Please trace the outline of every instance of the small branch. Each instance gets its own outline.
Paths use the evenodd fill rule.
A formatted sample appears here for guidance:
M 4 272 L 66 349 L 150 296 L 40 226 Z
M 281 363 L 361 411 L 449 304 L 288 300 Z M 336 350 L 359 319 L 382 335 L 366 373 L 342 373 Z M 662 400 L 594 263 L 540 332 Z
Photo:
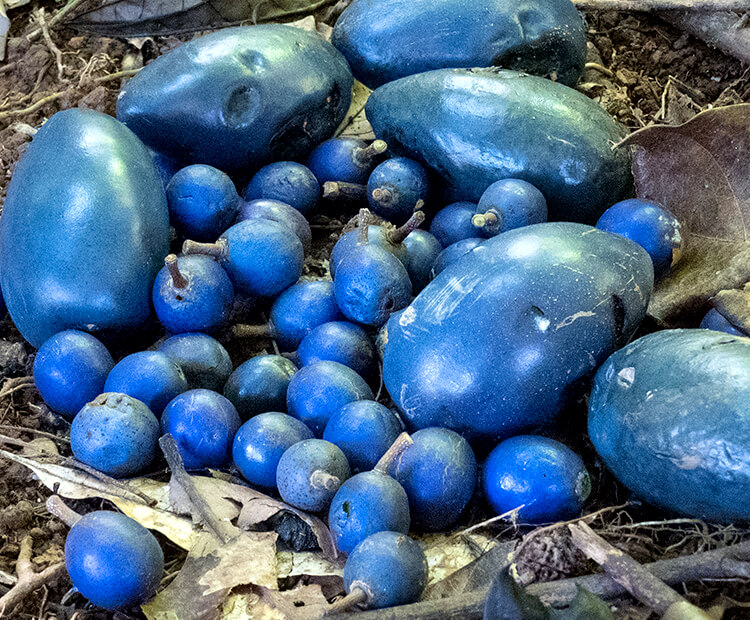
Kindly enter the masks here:
M 328 615 L 343 612 L 356 605 L 365 603 L 369 597 L 363 589 L 359 587 L 353 587 L 347 595 L 331 604 L 325 612 L 325 615 Z
M 226 239 L 220 239 L 214 243 L 203 243 L 190 240 L 183 241 L 182 252 L 187 255 L 194 254 L 204 254 L 220 260 L 226 258 L 228 249 Z
M 91 81 L 95 83 L 101 83 L 122 78 L 127 77 L 131 77 L 139 72 L 143 68 L 128 69 L 120 71 L 110 74 L 98 77 L 92 78 L 91 77 Z
M 0 112 L 0 119 L 10 118 L 16 116 L 22 116 L 36 112 L 45 105 L 60 98 L 75 91 L 71 88 L 64 91 L 53 93 L 39 100 L 26 108 L 15 110 L 11 110 Z
M 26 376 L 22 377 L 19 377 L 7 379 L 0 390 L 0 399 L 4 398 L 18 391 L 34 387 L 35 384 L 32 376 Z
M 357 222 L 358 230 L 358 236 L 357 245 L 365 245 L 369 243 L 369 234 L 370 210 L 363 208 L 359 210 Z
M 413 445 L 413 441 L 407 432 L 402 432 L 378 461 L 374 469 L 379 472 L 384 474 L 388 474 L 388 471 L 393 464 L 407 448 Z
M 54 15 L 50 20 L 48 25 L 50 28 L 55 26 L 59 21 L 84 2 L 87 0 L 70 0 L 67 4 Z M 31 41 L 38 37 L 41 32 L 40 28 L 31 32 L 27 35 L 27 39 Z
M 81 515 L 67 506 L 60 496 L 55 494 L 49 497 L 46 501 L 46 507 L 49 513 L 55 516 L 62 521 L 69 527 L 73 527 L 77 521 L 81 518 Z
M 749 9 L 746 0 L 573 0 L 573 4 L 579 9 L 593 11 L 646 11 L 669 10 L 680 10 L 696 12 L 744 11 Z
M 387 149 L 387 145 L 385 141 L 379 139 L 372 142 L 371 144 L 364 148 L 353 150 L 353 156 L 354 160 L 361 165 L 365 166 L 369 165 L 372 160 L 384 153 Z
M 273 330 L 269 324 L 256 325 L 244 324 L 237 324 L 232 327 L 232 336 L 236 338 L 269 338 L 273 337 Z
M 178 265 L 178 257 L 174 254 L 170 254 L 164 259 L 165 265 L 169 272 L 174 287 L 178 289 L 183 289 L 188 285 L 188 281 L 181 272 Z
M 409 234 L 418 228 L 425 221 L 425 215 L 423 211 L 419 210 L 415 210 L 415 211 L 406 223 L 398 228 L 391 229 L 386 233 L 390 242 L 396 245 L 403 242 Z
M 323 191 L 322 195 L 324 199 L 335 200 L 367 201 L 367 188 L 365 185 L 343 182 L 334 182 L 328 181 L 323 184 Z
M 36 19 L 40 27 L 43 37 L 48 48 L 55 58 L 58 75 L 58 80 L 61 82 L 67 82 L 63 74 L 64 70 L 62 53 L 53 41 L 50 34 L 44 15 L 44 9 L 40 8 L 36 14 Z

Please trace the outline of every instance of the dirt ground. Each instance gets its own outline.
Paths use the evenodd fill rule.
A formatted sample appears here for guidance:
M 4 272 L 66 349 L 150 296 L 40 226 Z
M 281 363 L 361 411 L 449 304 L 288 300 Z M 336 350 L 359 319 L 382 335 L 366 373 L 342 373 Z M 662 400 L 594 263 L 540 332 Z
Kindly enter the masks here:
M 705 107 L 750 101 L 750 82 L 744 79 L 747 71 L 738 61 L 712 49 L 657 18 L 644 14 L 603 13 L 586 15 L 593 66 L 585 72 L 580 89 L 596 99 L 631 131 L 655 121 L 681 122 Z M 13 26 L 5 63 L 0 64 L 0 203 L 16 162 L 23 152 L 35 127 L 58 110 L 78 106 L 112 114 L 121 79 L 109 76 L 125 69 L 135 69 L 180 41 L 175 38 L 129 41 L 88 37 L 56 26 L 51 33 L 52 44 L 39 37 L 30 43 L 22 34 L 32 28 L 30 11 L 12 11 Z M 3 574 L 13 575 L 21 541 L 27 534 L 33 538 L 33 563 L 39 570 L 61 560 L 67 527 L 47 513 L 43 502 L 50 493 L 22 467 L 0 458 L 0 595 L 4 590 Z M 693 520 L 669 522 L 644 528 L 629 527 L 635 521 L 665 517 L 636 505 L 603 511 L 597 526 L 641 562 L 712 548 L 747 538 L 750 532 L 732 527 L 713 527 Z M 48 411 L 29 382 L 19 380 L 16 392 L 0 391 L 0 440 L 11 446 L 14 439 L 50 441 L 43 433 L 51 433 L 61 454 L 69 454 L 68 424 Z M 562 534 L 553 533 L 532 538 L 518 564 L 524 582 L 584 574 L 593 569 Z M 84 599 L 67 593 L 71 585 L 65 577 L 29 597 L 13 616 L 17 618 L 94 618 L 107 616 L 83 609 Z M 34 353 L 6 318 L 0 322 L 0 382 L 30 376 Z M 750 602 L 750 590 L 743 582 L 706 583 L 691 586 L 685 593 L 703 606 L 731 607 L 725 618 L 750 618 L 750 611 L 734 606 L 732 601 Z M 604 470 L 579 434 L 578 441 L 594 478 L 594 494 L 587 507 L 587 512 L 623 504 L 631 498 Z M 323 275 L 323 258 L 340 221 L 322 218 L 315 229 L 317 250 L 308 266 L 309 275 Z M 649 611 L 622 600 L 618 617 L 647 618 Z M 235 362 L 241 362 L 253 352 L 230 343 Z M 512 528 L 496 529 L 497 536 L 508 538 L 518 534 Z M 178 564 L 181 556 L 173 549 L 166 559 Z M 467 522 L 482 516 L 475 512 L 466 516 Z

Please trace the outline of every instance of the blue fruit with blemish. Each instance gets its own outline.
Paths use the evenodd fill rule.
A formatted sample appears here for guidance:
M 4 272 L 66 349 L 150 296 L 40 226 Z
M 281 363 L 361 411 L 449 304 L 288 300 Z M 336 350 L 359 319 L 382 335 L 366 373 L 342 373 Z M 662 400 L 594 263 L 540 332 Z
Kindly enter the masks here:
M 51 410 L 70 419 L 74 417 L 83 406 L 104 391 L 104 385 L 108 374 L 114 365 L 114 360 L 105 346 L 93 336 L 87 333 L 74 330 L 67 330 L 53 335 L 42 344 L 35 357 L 33 371 L 35 384 L 41 396 Z
M 266 488 L 275 488 L 277 467 L 280 459 L 286 450 L 301 441 L 313 438 L 313 433 L 305 424 L 293 417 L 280 412 L 266 412 L 253 417 L 242 425 L 235 436 L 232 450 L 233 462 L 245 479 L 254 485 Z
M 546 222 L 548 214 L 547 204 L 544 195 L 530 183 L 519 179 L 503 179 L 490 185 L 480 198 L 475 212 L 482 217 L 480 221 L 474 220 L 476 226 L 484 236 L 491 237 L 506 231 L 525 226 Z
M 65 561 L 67 570 L 74 587 L 93 604 L 108 610 L 117 610 L 145 603 L 154 596 L 161 580 L 164 568 L 164 556 L 158 541 L 150 531 L 133 519 L 123 514 L 109 511 L 94 511 L 83 516 L 72 526 L 65 542 Z
M 165 406 L 175 397 L 188 389 L 187 381 L 182 369 L 163 352 L 155 351 L 144 351 L 128 355 L 117 363 L 112 369 L 107 377 L 104 387 L 105 392 L 120 392 L 142 401 L 156 416 L 160 416 Z
M 243 192 L 243 198 L 247 201 L 259 199 L 268 199 L 280 201 L 291 206 L 302 214 L 308 216 L 314 211 L 321 194 L 321 187 L 315 176 L 306 166 L 292 161 L 279 161 L 263 167 L 255 174 Z
M 235 222 L 251 219 L 265 219 L 274 221 L 289 227 L 298 237 L 302 243 L 304 251 L 308 252 L 311 246 L 312 234 L 310 226 L 304 215 L 284 202 L 268 199 L 260 199 L 247 202 L 243 201 L 239 209 Z
M 477 231 L 471 220 L 476 213 L 477 204 L 470 202 L 457 202 L 445 206 L 436 213 L 430 225 L 429 232 L 439 240 L 444 248 L 464 239 L 477 236 Z
M 444 248 L 438 239 L 430 233 L 422 230 L 413 230 L 403 241 L 408 253 L 407 271 L 412 284 L 414 294 L 419 292 L 430 282 L 433 265 Z
M 279 493 L 284 501 L 293 506 L 302 510 L 317 512 L 327 509 L 331 501 L 341 485 L 350 475 L 350 468 L 344 453 L 336 446 L 328 441 L 312 438 L 296 443 L 284 452 L 277 466 L 276 483 Z
M 165 340 L 158 346 L 158 350 L 164 353 L 182 369 L 190 389 L 203 388 L 220 392 L 223 388 L 233 369 L 232 362 L 228 352 L 215 338 L 203 333 L 185 333 L 175 335 Z
M 241 425 L 239 416 L 233 404 L 219 393 L 205 389 L 193 389 L 185 392 L 171 400 L 164 410 L 161 419 L 162 432 L 173 435 L 185 467 L 191 469 L 224 467 L 230 463 L 233 438 Z
M 287 392 L 291 379 L 297 371 L 297 367 L 290 359 L 277 355 L 258 355 L 243 363 L 234 370 L 228 379 L 224 387 L 224 395 L 235 405 L 243 421 L 258 414 L 271 411 L 278 411 L 285 412 L 287 407 Z
M 105 392 L 83 407 L 73 419 L 70 434 L 72 452 L 78 460 L 108 475 L 115 477 L 130 477 L 143 471 L 152 463 L 158 451 L 158 441 L 160 434 L 159 423 L 152 411 L 141 401 L 122 393 Z
M 394 237 L 394 228 L 388 226 L 374 225 L 368 225 L 368 243 L 382 248 L 396 256 L 406 267 L 408 263 L 408 251 L 403 242 Z M 358 245 L 359 230 L 355 229 L 346 233 L 339 238 L 332 249 L 329 264 L 331 275 L 335 280 L 336 270 L 347 253 Z
M 331 361 L 320 361 L 303 367 L 291 379 L 287 392 L 287 407 L 289 414 L 299 419 L 307 425 L 317 437 L 321 437 L 329 419 L 345 405 L 358 400 L 374 399 L 374 394 L 365 380 L 352 369 L 339 363 Z
M 485 240 L 484 238 L 474 237 L 470 237 L 456 242 L 442 250 L 436 258 L 432 266 L 432 276 L 434 277 L 441 273 L 446 268 L 456 262 L 475 248 L 482 244 Z
M 743 331 L 736 327 L 715 308 L 711 308 L 704 316 L 700 324 L 700 328 L 724 332 L 736 336 L 748 336 Z
M 323 142 L 314 148 L 307 159 L 307 165 L 321 185 L 327 182 L 344 182 L 360 184 L 366 184 L 371 171 L 376 165 L 385 145 L 381 145 L 381 149 L 371 148 L 362 140 L 351 138 L 333 138 Z
M 396 157 L 387 160 L 377 166 L 372 172 L 367 181 L 368 202 L 371 210 L 378 215 L 390 222 L 396 224 L 401 224 L 408 220 L 414 211 L 415 206 L 419 200 L 426 201 L 429 193 L 429 180 L 425 168 L 418 162 L 405 157 Z
M 346 61 L 336 49 L 316 33 L 284 25 L 271 24 L 223 29 L 186 43 L 157 58 L 126 84 L 118 96 L 117 117 L 151 147 L 182 161 L 212 165 L 227 172 L 259 167 L 272 161 L 297 159 L 306 155 L 315 145 L 331 136 L 348 109 L 353 78 Z
M 302 365 L 307 365 L 321 361 L 331 361 L 340 363 L 352 369 L 365 379 L 372 385 L 378 378 L 378 364 L 376 350 L 370 337 L 362 328 L 355 324 L 343 321 L 335 321 L 322 324 L 310 331 L 300 343 L 297 354 Z

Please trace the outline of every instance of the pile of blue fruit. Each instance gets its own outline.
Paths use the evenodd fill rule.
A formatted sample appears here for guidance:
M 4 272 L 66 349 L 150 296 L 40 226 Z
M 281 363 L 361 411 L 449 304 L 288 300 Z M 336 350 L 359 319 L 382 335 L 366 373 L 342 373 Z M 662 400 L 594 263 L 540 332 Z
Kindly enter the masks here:
M 607 467 L 635 494 L 668 511 L 721 521 L 748 519 L 750 341 L 705 329 L 661 331 L 629 343 L 644 317 L 655 280 L 668 273 L 682 246 L 679 223 L 664 207 L 633 197 L 629 152 L 612 148 L 622 130 L 597 104 L 572 88 L 584 66 L 585 40 L 581 19 L 570 0 L 528 2 L 353 0 L 333 29 L 332 45 L 316 34 L 280 24 L 232 28 L 195 39 L 156 59 L 122 88 L 116 118 L 76 108 L 55 114 L 41 127 L 13 176 L 0 222 L 0 284 L 10 318 L 37 353 L 33 372 L 40 395 L 52 411 L 70 420 L 72 454 L 83 463 L 117 479 L 147 474 L 157 466 L 159 436 L 171 433 L 188 470 L 231 469 L 254 487 L 326 518 L 336 546 L 348 559 L 344 573 L 349 603 L 378 608 L 418 600 L 428 577 L 424 552 L 408 534 L 451 530 L 473 506 L 535 525 L 578 516 L 592 486 L 581 456 L 545 433 L 590 387 L 590 438 Z M 96 512 L 83 517 L 70 531 L 65 553 L 72 581 L 93 603 L 112 609 L 142 603 L 156 592 L 164 555 L 150 532 L 121 514 Z M 331 280 L 300 280 L 313 238 L 309 220 L 334 208 L 357 215 L 357 227 L 339 237 L 329 257 Z M 227 350 L 239 307 L 268 317 L 255 331 L 271 338 L 278 352 L 233 361 Z M 375 89 L 364 110 L 377 138 L 374 142 L 332 137 L 347 114 L 354 77 Z M 162 333 L 136 350 L 157 325 Z

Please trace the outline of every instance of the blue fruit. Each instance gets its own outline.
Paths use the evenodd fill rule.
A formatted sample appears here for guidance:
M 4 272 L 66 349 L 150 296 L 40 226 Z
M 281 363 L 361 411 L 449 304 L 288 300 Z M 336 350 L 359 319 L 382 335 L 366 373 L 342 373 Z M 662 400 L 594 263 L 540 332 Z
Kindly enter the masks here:
M 408 251 L 396 229 L 387 225 L 368 225 L 368 244 L 380 247 L 393 254 L 407 267 L 408 261 Z M 359 230 L 355 229 L 344 234 L 337 241 L 332 250 L 329 262 L 329 266 L 332 278 L 335 278 L 336 270 L 347 253 L 358 245 Z
M 116 477 L 129 477 L 145 470 L 154 459 L 158 451 L 158 439 L 160 435 L 159 422 L 149 408 L 141 401 L 124 394 L 107 392 L 100 395 L 83 407 L 73 419 L 70 434 L 72 452 L 78 460 L 106 474 Z
M 429 190 L 429 182 L 426 170 L 420 163 L 405 157 L 395 157 L 387 160 L 376 167 L 371 174 L 367 183 L 368 202 L 372 211 L 388 221 L 394 223 L 403 223 L 413 214 L 417 201 L 427 201 Z
M 51 337 L 42 344 L 35 357 L 33 371 L 35 384 L 42 398 L 52 411 L 72 419 L 84 405 L 102 393 L 107 376 L 114 365 L 113 359 L 107 349 L 99 340 L 87 333 L 73 330 L 66 330 Z
M 203 241 L 213 241 L 232 224 L 240 206 L 240 199 L 232 180 L 223 172 L 211 166 L 196 164 L 181 169 L 171 179 L 166 188 L 167 198 L 171 223 L 183 237 Z
M 165 189 L 171 179 L 183 166 L 177 161 L 152 149 L 148 148 L 149 151 L 152 156 L 154 164 Z
M 346 593 L 358 588 L 368 594 L 363 606 L 376 609 L 412 603 L 419 599 L 427 583 L 428 573 L 428 565 L 420 544 L 401 532 L 381 531 L 368 536 L 353 549 L 346 562 L 343 575 Z
M 711 308 L 703 318 L 700 324 L 701 328 L 724 332 L 736 336 L 748 336 L 744 332 L 730 323 L 728 319 L 724 317 L 721 313 L 714 308 Z
M 243 201 L 237 215 L 236 222 L 251 219 L 268 219 L 287 226 L 298 236 L 303 245 L 304 252 L 308 252 L 311 246 L 312 238 L 311 228 L 304 215 L 286 203 L 275 200 L 260 199 L 247 202 Z
M 323 434 L 324 439 L 336 445 L 342 450 L 354 472 L 367 471 L 372 470 L 402 431 L 402 424 L 395 413 L 383 405 L 371 400 L 360 400 L 345 405 L 329 419 Z
M 590 477 L 580 457 L 565 445 L 552 439 L 529 435 L 521 435 L 505 440 L 493 449 L 485 462 L 482 480 L 483 490 L 488 501 L 499 516 L 523 505 L 518 514 L 521 521 L 529 523 L 557 522 L 579 516 L 584 502 L 591 490 Z
M 383 362 L 384 383 L 411 429 L 441 426 L 454 430 L 471 441 L 495 441 L 553 421 L 568 403 L 580 395 L 582 384 L 612 352 L 626 343 L 644 317 L 653 285 L 652 263 L 643 249 L 627 239 L 585 225 L 569 223 L 545 223 L 514 230 L 489 239 L 439 274 L 389 326 Z
M 437 276 L 446 268 L 456 262 L 465 255 L 483 243 L 486 239 L 477 237 L 470 237 L 456 242 L 440 252 L 433 263 L 431 272 L 433 277 Z
M 506 231 L 525 226 L 546 222 L 548 210 L 546 201 L 543 194 L 531 184 L 523 180 L 510 178 L 498 181 L 489 186 L 481 196 L 476 211 L 477 215 L 473 220 L 474 224 L 480 229 L 485 236 L 490 237 Z
M 678 260 L 681 254 L 683 241 L 680 223 L 672 213 L 664 207 L 653 202 L 641 199 L 628 199 L 620 202 L 607 209 L 597 222 L 597 228 L 621 235 L 641 245 L 651 255 L 656 278 L 664 276 Z
M 404 488 L 409 498 L 410 512 L 413 525 L 421 529 L 434 531 L 447 529 L 456 522 L 473 495 L 477 480 L 477 464 L 475 456 L 467 440 L 451 430 L 437 427 L 421 429 L 412 435 L 413 444 L 408 446 L 394 461 L 388 471 Z
M 355 0 L 343 12 L 334 27 L 331 41 L 346 57 L 357 79 L 372 88 L 411 74 L 447 67 L 484 67 L 495 65 L 551 77 L 571 86 L 575 84 L 583 68 L 586 54 L 586 40 L 582 21 L 574 5 L 567 0 L 546 0 L 530 4 L 521 0 L 449 0 L 438 3 L 421 0 L 406 3 L 399 0 Z
M 295 364 L 287 358 L 276 355 L 259 355 L 248 360 L 236 368 L 229 377 L 224 387 L 224 394 L 235 406 L 243 420 L 247 419 L 259 414 L 271 411 L 286 411 L 287 403 L 287 390 L 291 379 L 297 371 Z
M 593 224 L 605 209 L 628 194 L 633 189 L 629 155 L 626 149 L 612 149 L 611 145 L 622 138 L 621 128 L 595 101 L 562 84 L 512 71 L 493 69 L 444 69 L 411 76 L 379 87 L 368 99 L 365 112 L 377 136 L 385 140 L 394 151 L 417 160 L 441 176 L 446 182 L 445 194 L 446 199 L 476 202 L 490 185 L 501 178 L 524 179 L 542 191 L 550 210 L 550 219 L 579 221 Z
M 153 288 L 152 299 L 157 317 L 169 333 L 200 332 L 214 332 L 225 326 L 230 317 L 234 302 L 234 288 L 226 272 L 213 258 L 203 255 L 182 256 L 178 257 L 173 254 L 166 256 L 165 265 L 157 275 Z
M 363 378 L 350 368 L 336 362 L 328 361 L 321 361 L 303 367 L 291 379 L 287 392 L 287 407 L 289 414 L 301 420 L 312 430 L 316 437 L 321 437 L 328 420 L 345 405 L 356 400 L 374 399 L 374 394 Z
M 269 488 L 275 488 L 278 462 L 286 450 L 301 441 L 313 438 L 313 433 L 307 426 L 292 416 L 278 412 L 266 412 L 253 417 L 241 426 L 234 438 L 232 453 L 234 463 L 244 478 L 253 485 Z
M 4 317 L 7 311 L 7 309 L 2 292 L 2 289 L 0 289 L 0 318 Z
M 343 452 L 336 446 L 328 441 L 312 438 L 296 443 L 284 452 L 278 464 L 276 476 L 276 482 L 279 493 L 285 502 L 302 510 L 317 512 L 327 509 L 331 501 L 341 485 L 350 475 L 349 465 Z
M 370 535 L 383 531 L 392 531 L 406 534 L 409 530 L 410 524 L 409 503 L 406 493 L 401 485 L 391 477 L 377 470 L 356 474 L 343 483 L 333 499 L 329 510 L 328 519 L 329 527 L 337 549 L 343 553 L 351 553 L 356 546 Z
M 176 396 L 188 390 L 187 380 L 181 368 L 164 353 L 157 351 L 144 351 L 128 355 L 117 363 L 109 373 L 104 386 L 105 392 L 121 392 L 141 401 L 157 416 L 160 416 L 165 406 Z
M 314 148 L 307 159 L 307 165 L 321 185 L 327 182 L 343 182 L 359 184 L 366 184 L 369 176 L 380 156 L 387 148 L 385 142 L 377 140 L 368 146 L 364 141 L 351 138 L 333 138 L 323 142 Z
M 331 361 L 340 363 L 351 368 L 371 384 L 378 380 L 378 363 L 376 351 L 372 340 L 362 328 L 352 323 L 341 321 L 336 321 L 323 324 L 310 331 L 300 344 L 297 353 L 300 361 L 304 366 L 321 361 Z
M 437 238 L 444 248 L 461 240 L 477 236 L 477 231 L 471 220 L 477 212 L 477 204 L 470 202 L 458 202 L 447 205 L 436 213 L 430 225 L 429 232 Z
M 413 287 L 413 293 L 418 293 L 429 283 L 433 266 L 439 254 L 443 251 L 443 247 L 438 239 L 430 233 L 422 230 L 414 230 L 403 241 L 408 253 L 407 271 Z
M 221 392 L 233 369 L 231 358 L 225 348 L 215 339 L 207 334 L 199 333 L 185 333 L 172 336 L 164 341 L 158 346 L 158 350 L 164 353 L 182 369 L 190 389 L 203 388 Z
M 214 391 L 203 389 L 193 389 L 185 392 L 172 399 L 164 409 L 161 419 L 162 432 L 173 435 L 186 469 L 224 468 L 230 462 L 233 439 L 241 424 L 239 416 L 234 406 L 228 399 Z
M 243 198 L 247 201 L 252 201 L 258 199 L 267 199 L 276 200 L 289 205 L 304 215 L 310 215 L 314 210 L 320 197 L 321 189 L 319 182 L 310 170 L 304 165 L 290 161 L 279 161 L 263 167 L 255 174 L 243 192 Z
M 224 29 L 181 45 L 153 61 L 121 90 L 117 103 L 117 117 L 154 149 L 190 163 L 209 164 L 226 171 L 259 167 L 272 161 L 303 158 L 316 144 L 329 137 L 342 120 L 349 106 L 352 76 L 344 58 L 319 35 L 289 26 L 272 24 Z
M 72 527 L 65 541 L 65 560 L 68 573 L 75 588 L 93 604 L 111 610 L 120 609 L 144 603 L 153 597 L 162 577 L 164 566 L 164 555 L 155 536 L 138 522 L 120 513 L 105 511 L 96 511 L 84 515 Z
M 150 316 L 150 299 L 153 282 L 168 251 L 169 226 L 165 192 L 149 152 L 131 131 L 108 115 L 73 108 L 56 114 L 41 128 L 20 161 L 11 180 L 0 223 L 0 285 L 12 319 L 24 338 L 37 348 L 53 334 L 68 329 L 86 330 L 100 337 L 129 334 L 146 324 Z

